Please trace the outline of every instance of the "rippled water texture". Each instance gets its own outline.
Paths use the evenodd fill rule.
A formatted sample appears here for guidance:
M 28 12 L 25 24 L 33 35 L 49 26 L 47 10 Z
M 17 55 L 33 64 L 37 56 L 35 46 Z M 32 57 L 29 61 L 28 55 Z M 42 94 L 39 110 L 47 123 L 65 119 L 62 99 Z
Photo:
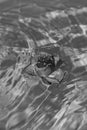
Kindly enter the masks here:
M 87 130 L 87 8 L 87 4 L 86 0 L 36 0 L 0 0 L 0 130 Z

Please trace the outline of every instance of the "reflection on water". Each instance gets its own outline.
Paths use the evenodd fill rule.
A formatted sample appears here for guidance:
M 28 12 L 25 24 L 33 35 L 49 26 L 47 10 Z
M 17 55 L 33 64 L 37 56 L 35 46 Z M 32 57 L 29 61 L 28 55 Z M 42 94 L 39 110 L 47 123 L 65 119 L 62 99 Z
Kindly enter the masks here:
M 8 6 L 7 10 L 1 8 L 0 27 L 0 130 L 87 130 L 87 44 L 87 27 L 86 22 L 87 8 L 85 7 L 71 8 L 59 9 L 53 6 L 51 1 L 48 7 L 49 0 L 45 4 L 44 2 L 34 3 L 30 2 L 31 4 L 30 6 L 28 1 L 21 1 L 16 6 L 17 0 L 14 5 L 8 2 Z M 2 4 L 4 7 L 6 5 Z M 64 5 L 61 7 L 65 7 Z

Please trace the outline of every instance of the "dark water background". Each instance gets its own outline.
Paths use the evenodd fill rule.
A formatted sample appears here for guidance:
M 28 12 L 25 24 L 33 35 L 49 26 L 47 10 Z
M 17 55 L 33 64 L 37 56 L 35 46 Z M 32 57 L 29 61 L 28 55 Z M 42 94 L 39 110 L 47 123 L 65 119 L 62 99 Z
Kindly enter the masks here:
M 87 8 L 87 4 L 86 0 L 7 0 L 9 1 L 3 0 L 5 1 L 0 1 L 0 130 L 87 130 Z M 38 64 L 39 67 L 36 66 L 39 60 L 38 60 L 41 55 L 42 60 L 40 64 Z M 55 62 L 51 60 L 46 61 L 46 57 L 50 58 L 54 57 Z M 47 66 L 44 68 L 40 66 Z M 48 66 L 45 65 L 48 64 Z

